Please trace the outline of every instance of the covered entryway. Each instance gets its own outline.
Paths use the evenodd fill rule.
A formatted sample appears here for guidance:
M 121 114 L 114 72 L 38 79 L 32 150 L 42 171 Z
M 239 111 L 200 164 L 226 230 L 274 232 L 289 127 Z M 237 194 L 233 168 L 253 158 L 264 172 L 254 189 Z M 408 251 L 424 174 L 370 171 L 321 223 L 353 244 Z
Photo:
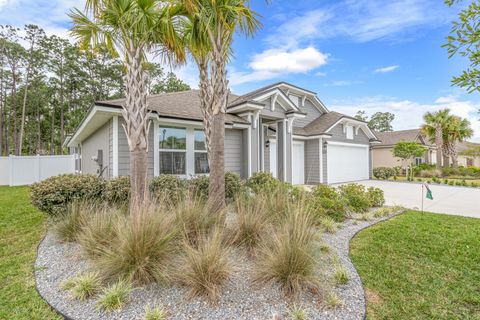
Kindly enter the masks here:
M 327 180 L 328 184 L 363 180 L 369 179 L 369 146 L 367 145 L 354 144 L 337 142 L 328 142 L 327 149 L 327 173 L 328 175 Z
M 274 140 L 270 140 L 269 146 L 270 150 L 269 149 L 270 165 L 270 171 L 272 174 L 272 176 L 276 178 L 277 176 L 277 160 L 276 162 L 277 154 L 276 141 Z
M 304 142 L 302 141 L 293 141 L 292 150 L 292 184 L 304 184 Z

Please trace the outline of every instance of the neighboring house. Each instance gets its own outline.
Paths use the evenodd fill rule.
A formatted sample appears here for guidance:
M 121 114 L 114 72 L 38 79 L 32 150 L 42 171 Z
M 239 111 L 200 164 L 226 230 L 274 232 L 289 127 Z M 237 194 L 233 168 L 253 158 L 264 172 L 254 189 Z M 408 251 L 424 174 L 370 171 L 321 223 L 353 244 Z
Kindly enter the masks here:
M 225 123 L 225 170 L 238 173 L 242 178 L 247 178 L 257 171 L 267 171 L 282 180 L 298 184 L 334 183 L 369 179 L 371 171 L 371 145 L 378 142 L 374 133 L 367 127 L 367 123 L 327 109 L 314 92 L 281 81 L 241 96 L 230 94 Z M 182 92 L 153 95 L 147 98 L 152 121 L 149 136 L 149 177 L 161 174 L 174 174 L 185 178 L 209 173 L 198 90 L 191 90 Z M 121 107 L 123 99 L 96 102 L 79 126 L 66 143 L 77 156 L 77 172 L 94 173 L 101 171 L 106 179 L 129 174 L 129 154 L 126 136 L 122 127 Z
M 471 166 L 480 167 L 480 156 L 473 157 L 471 156 L 462 155 L 462 152 L 466 151 L 472 148 L 472 147 L 476 147 L 480 146 L 480 144 L 465 141 L 460 143 L 459 142 L 458 149 L 459 154 L 458 159 L 458 165 L 466 167 Z
M 398 142 L 403 141 L 416 142 L 428 148 L 424 155 L 413 160 L 414 164 L 427 163 L 432 164 L 436 164 L 436 146 L 429 143 L 428 139 L 422 134 L 420 129 L 409 129 L 411 130 L 406 130 L 387 132 L 375 132 L 376 136 L 380 140 L 380 144 L 376 144 L 372 147 L 373 163 L 373 168 L 382 167 L 393 167 L 402 165 L 401 159 L 394 157 L 393 152 L 393 148 Z

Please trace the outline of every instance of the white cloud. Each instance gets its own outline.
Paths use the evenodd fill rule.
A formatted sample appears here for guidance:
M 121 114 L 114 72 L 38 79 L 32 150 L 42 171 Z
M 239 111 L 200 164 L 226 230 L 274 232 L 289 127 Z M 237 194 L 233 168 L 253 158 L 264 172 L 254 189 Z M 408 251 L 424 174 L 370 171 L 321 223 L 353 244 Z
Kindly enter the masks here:
M 375 69 L 374 72 L 377 73 L 386 73 L 391 72 L 399 68 L 399 66 L 397 65 L 393 65 L 391 66 L 383 67 Z
M 347 80 L 336 80 L 334 81 L 333 81 L 324 85 L 325 86 L 327 87 L 332 86 L 336 87 L 343 86 L 348 86 L 361 83 L 361 81 L 356 81 L 358 80 L 353 81 Z
M 230 73 L 230 84 L 236 85 L 248 82 L 272 79 L 287 74 L 305 73 L 315 69 L 327 63 L 328 55 L 317 50 L 316 48 L 310 46 L 305 48 L 288 50 L 279 48 L 274 48 L 266 50 L 259 54 L 254 55 L 248 65 L 251 71 L 247 72 L 239 72 L 232 69 Z
M 423 115 L 429 111 L 437 111 L 444 108 L 449 108 L 453 114 L 469 119 L 474 133 L 472 140 L 480 142 L 480 124 L 478 110 L 478 104 L 470 100 L 461 100 L 457 97 L 451 96 L 437 98 L 433 103 L 423 103 L 407 100 L 400 100 L 392 98 L 380 97 L 369 97 L 353 100 L 355 101 L 337 101 L 329 105 L 329 109 L 344 113 L 353 116 L 359 110 L 364 110 L 370 115 L 376 112 L 390 112 L 396 115 L 393 124 L 394 130 L 399 130 L 417 128 L 423 123 Z
M 390 1 L 376 0 L 345 0 L 328 7 L 324 5 L 321 9 L 310 10 L 303 14 L 294 17 L 290 16 L 289 20 L 280 25 L 275 27 L 275 31 L 266 39 L 269 44 L 276 44 L 280 43 L 284 46 L 294 46 L 303 41 L 340 37 L 345 37 L 357 42 L 365 42 L 406 33 L 420 26 L 434 26 L 451 20 L 442 11 L 444 4 L 438 1 L 420 0 L 394 0 Z

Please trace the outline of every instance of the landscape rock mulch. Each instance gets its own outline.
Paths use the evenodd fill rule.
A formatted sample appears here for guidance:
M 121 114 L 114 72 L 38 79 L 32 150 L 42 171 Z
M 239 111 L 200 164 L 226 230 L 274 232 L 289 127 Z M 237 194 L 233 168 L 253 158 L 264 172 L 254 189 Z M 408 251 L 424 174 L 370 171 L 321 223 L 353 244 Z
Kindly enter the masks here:
M 187 298 L 187 291 L 182 287 L 153 284 L 135 289 L 129 302 L 120 311 L 107 313 L 100 309 L 95 298 L 84 301 L 74 300 L 69 292 L 60 289 L 62 282 L 92 269 L 83 256 L 79 245 L 74 243 L 61 243 L 51 230 L 39 245 L 35 265 L 35 273 L 37 290 L 50 306 L 66 318 L 75 320 L 106 319 L 143 319 L 147 307 L 162 306 L 166 311 L 169 319 L 207 319 L 211 320 L 222 319 L 289 319 L 290 301 L 286 299 L 279 288 L 274 285 L 263 286 L 253 283 L 246 258 L 236 256 L 236 260 L 243 261 L 232 276 L 222 292 L 218 302 L 213 305 L 201 298 Z M 330 248 L 330 255 L 335 256 L 348 272 L 349 280 L 347 284 L 339 286 L 329 285 L 327 290 L 333 290 L 342 301 L 342 305 L 332 309 L 327 307 L 324 301 L 327 293 L 308 293 L 302 296 L 298 305 L 305 310 L 307 319 L 317 319 L 360 320 L 365 318 L 365 296 L 361 280 L 349 257 L 349 242 L 358 231 L 394 216 L 392 216 L 365 221 L 350 219 L 343 223 L 337 232 L 333 234 L 323 233 L 322 239 Z M 333 274 L 333 270 L 320 270 L 324 276 L 329 277 Z

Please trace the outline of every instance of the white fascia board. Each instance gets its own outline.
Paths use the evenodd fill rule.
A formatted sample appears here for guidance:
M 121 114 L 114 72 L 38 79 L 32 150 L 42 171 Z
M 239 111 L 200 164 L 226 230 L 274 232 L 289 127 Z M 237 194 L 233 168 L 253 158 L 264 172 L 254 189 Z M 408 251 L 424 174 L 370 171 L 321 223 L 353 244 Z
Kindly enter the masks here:
M 234 112 L 253 111 L 260 110 L 264 108 L 264 106 L 262 106 L 250 103 L 246 102 L 248 103 L 243 103 L 239 105 L 229 108 L 228 108 L 227 112 L 230 113 Z
M 80 126 L 76 131 L 74 135 L 72 136 L 67 145 L 67 147 L 72 147 L 77 146 L 80 141 L 76 141 L 79 135 L 84 131 L 86 127 L 98 112 L 110 113 L 113 115 L 121 115 L 121 108 L 107 107 L 102 106 L 94 105 L 87 116 L 83 121 Z
M 203 128 L 203 121 L 199 120 L 198 121 L 192 120 L 183 120 L 179 119 L 167 118 L 159 117 L 158 114 L 155 118 L 161 126 L 162 125 L 180 125 L 195 126 L 199 128 Z
M 299 111 L 298 107 L 293 103 L 283 91 L 278 88 L 275 88 L 275 89 L 265 93 L 261 95 L 254 98 L 252 99 L 255 101 L 262 101 L 274 95 L 278 95 L 276 99 L 278 103 L 279 98 L 283 98 L 282 99 L 287 105 L 287 106 L 296 111 Z M 283 105 L 279 103 L 281 107 L 285 109 Z
M 327 139 L 332 137 L 329 135 L 317 135 L 309 136 L 293 135 L 293 138 L 297 140 L 312 140 L 322 138 L 324 138 Z
M 329 112 L 328 108 L 325 105 L 316 95 L 313 95 L 313 102 L 311 99 L 311 101 L 319 110 L 324 112 L 327 113 Z
M 291 114 L 287 114 L 286 117 L 287 119 L 290 118 L 302 119 L 306 117 L 306 115 L 305 114 L 293 113 L 289 113 Z
M 362 121 L 349 118 L 341 118 L 337 121 L 326 130 L 325 133 L 327 133 L 335 127 L 336 125 L 341 124 L 348 124 L 355 125 L 359 126 L 370 139 L 378 139 L 368 127 L 366 123 Z

